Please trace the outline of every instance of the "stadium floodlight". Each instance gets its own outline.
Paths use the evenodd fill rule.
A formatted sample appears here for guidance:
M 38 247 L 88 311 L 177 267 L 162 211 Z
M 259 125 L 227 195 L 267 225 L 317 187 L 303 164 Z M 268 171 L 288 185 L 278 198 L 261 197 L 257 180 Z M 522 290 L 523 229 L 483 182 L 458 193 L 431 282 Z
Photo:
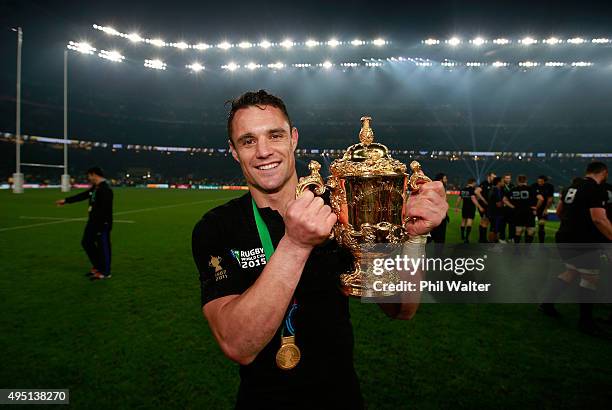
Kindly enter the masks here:
M 146 59 L 144 63 L 144 67 L 160 70 L 166 70 L 167 64 L 162 61 L 158 59 L 151 59 L 153 60 Z
M 481 37 L 477 37 L 473 39 L 469 42 L 475 46 L 480 46 L 486 44 L 487 42 L 488 41 Z
M 592 43 L 597 44 L 607 44 L 611 42 L 612 42 L 612 40 L 607 38 L 594 38 L 593 40 L 592 38 Z
M 345 67 L 357 67 L 361 65 L 359 63 L 355 63 L 351 62 L 349 63 L 341 63 L 340 66 Z
M 226 50 L 230 49 L 232 46 L 233 45 L 228 42 L 225 41 L 218 44 L 217 47 L 221 49 Z
M 100 26 L 95 24 L 94 23 L 93 28 L 104 32 L 110 35 L 112 35 L 116 36 L 120 34 L 117 30 L 111 27 L 107 26 Z
M 576 38 L 571 38 L 567 40 L 567 43 L 572 44 L 582 44 L 586 42 L 586 40 L 580 37 L 574 37 Z
M 260 47 L 266 49 L 271 47 L 272 45 L 273 44 L 266 40 L 264 40 L 259 43 L 259 45 Z
M 173 46 L 179 49 L 186 49 L 190 47 L 189 44 L 186 43 L 181 41 L 182 42 L 180 42 L 173 44 Z
M 205 67 L 199 63 L 197 62 L 196 62 L 189 65 L 186 65 L 186 68 L 188 68 L 192 70 L 193 72 L 197 73 L 205 69 Z
M 435 45 L 440 44 L 440 40 L 432 38 L 428 38 L 428 39 L 422 41 L 422 43 L 426 45 L 431 46 Z
M 543 43 L 550 45 L 555 45 L 559 44 L 563 42 L 564 41 L 556 37 L 550 37 L 550 38 L 543 40 Z
M 257 64 L 253 62 L 249 62 L 245 67 L 251 71 L 262 67 L 260 64 Z
M 328 60 L 327 60 L 321 64 L 322 67 L 326 69 L 330 69 L 333 65 L 333 63 Z
M 331 39 L 326 43 L 331 47 L 335 47 L 341 44 L 341 42 L 337 40 L 334 38 L 335 39 Z
M 533 37 L 524 37 L 524 38 L 519 40 L 519 43 L 526 46 L 529 46 L 537 43 L 537 40 L 532 38 Z
M 580 61 L 576 62 L 572 62 L 571 65 L 573 67 L 589 67 L 593 65 L 593 63 L 591 62 Z
M 539 66 L 539 63 L 530 61 L 522 61 L 524 62 L 519 62 L 519 66 L 525 68 L 533 68 Z
M 158 39 L 154 39 L 148 40 L 148 43 L 152 44 L 158 47 L 162 47 L 166 46 L 166 44 L 162 39 L 156 38 Z
M 468 67 L 480 67 L 484 65 L 484 63 L 478 62 L 467 62 L 466 65 Z
M 290 39 L 285 39 L 284 41 L 280 43 L 281 46 L 287 49 L 293 48 L 292 47 L 296 44 Z
M 67 46 L 68 49 L 76 51 L 83 54 L 93 54 L 96 50 L 96 48 L 92 47 L 89 43 L 85 42 L 77 42 L 69 41 L 69 43 Z
M 552 61 L 548 61 L 550 62 L 545 62 L 544 66 L 547 67 L 561 67 L 565 66 L 565 64 L 564 62 Z
M 198 43 L 193 46 L 194 49 L 201 50 L 205 50 L 211 48 L 212 46 L 208 44 L 204 43 Z
M 310 39 L 306 41 L 305 44 L 307 47 L 311 48 L 319 45 L 320 43 L 315 40 L 311 39 Z
M 234 71 L 241 67 L 237 64 L 233 62 L 231 62 L 226 65 L 223 65 L 222 68 L 230 71 Z
M 359 40 L 360 39 L 355 39 L 351 41 L 351 44 L 354 46 L 360 46 L 365 44 L 365 41 Z
M 112 61 L 117 62 L 119 62 L 123 61 L 125 57 L 118 52 L 114 51 L 101 50 L 98 54 L 99 57 Z
M 498 38 L 493 40 L 493 43 L 499 45 L 506 45 L 510 43 L 510 40 L 505 38 Z
M 433 65 L 433 63 L 431 61 L 427 60 L 425 61 L 416 61 L 415 64 L 418 67 L 432 67 Z
M 135 42 L 141 42 L 145 40 L 137 33 L 131 33 L 126 36 L 130 41 Z
M 244 41 L 238 44 L 238 46 L 239 48 L 246 49 L 253 47 L 253 44 L 249 42 L 245 41 Z
M 281 62 L 278 62 L 269 64 L 268 65 L 267 67 L 273 69 L 282 69 L 286 66 Z
M 372 43 L 376 46 L 382 46 L 388 44 L 386 43 L 388 42 L 381 38 L 378 38 L 372 41 Z
M 461 44 L 461 40 L 457 37 L 453 37 L 447 40 L 446 39 L 446 43 L 450 45 L 451 46 L 456 46 L 460 44 Z
M 298 64 L 293 64 L 293 67 L 300 68 L 307 68 L 312 66 L 311 64 L 307 63 L 296 63 Z
M 383 63 L 379 62 L 366 62 L 365 65 L 367 67 L 379 67 L 383 66 Z
M 507 62 L 497 61 L 496 61 L 491 64 L 491 65 L 496 68 L 507 67 L 508 67 L 509 64 Z
M 446 67 L 455 67 L 457 64 L 454 62 L 446 60 L 444 60 L 441 64 L 441 66 Z

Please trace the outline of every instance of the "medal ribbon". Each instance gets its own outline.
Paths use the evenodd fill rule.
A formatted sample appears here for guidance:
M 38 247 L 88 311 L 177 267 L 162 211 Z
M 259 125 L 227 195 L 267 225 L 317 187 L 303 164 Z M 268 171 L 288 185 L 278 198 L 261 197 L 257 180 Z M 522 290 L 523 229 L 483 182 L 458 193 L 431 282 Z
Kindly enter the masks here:
M 266 262 L 268 262 L 275 250 L 271 238 L 269 231 L 265 222 L 261 216 L 253 197 L 252 200 L 252 204 L 254 217 L 259 237 L 265 254 Z M 281 337 L 283 337 L 286 328 L 288 334 L 295 335 L 295 329 L 293 325 L 293 316 L 298 306 L 296 298 L 294 296 L 292 304 L 284 320 L 284 325 L 281 331 Z

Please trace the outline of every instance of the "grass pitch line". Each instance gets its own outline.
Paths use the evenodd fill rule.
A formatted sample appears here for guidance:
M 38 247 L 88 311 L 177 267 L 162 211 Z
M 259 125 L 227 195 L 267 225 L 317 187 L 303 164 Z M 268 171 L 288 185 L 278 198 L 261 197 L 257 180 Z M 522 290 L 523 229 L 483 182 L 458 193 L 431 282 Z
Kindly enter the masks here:
M 178 207 L 183 206 L 194 205 L 198 204 L 223 201 L 235 198 L 236 197 L 228 197 L 213 199 L 184 203 L 169 205 L 156 207 L 144 208 L 132 210 L 124 211 L 115 213 L 112 215 L 122 215 L 141 212 L 163 209 Z
M 225 197 L 223 198 L 219 198 L 185 203 L 162 206 L 158 207 L 154 207 L 144 208 L 120 212 L 115 213 L 112 215 L 121 215 L 155 210 L 171 208 L 183 206 L 193 205 L 212 202 L 217 202 L 224 201 L 235 197 Z M 60 218 L 60 219 L 47 222 L 43 222 L 34 224 L 27 225 L 23 225 L 12 227 L 4 228 L 0 228 L 0 232 L 4 232 L 9 231 L 57 224 L 78 221 L 85 221 L 87 218 Z
M 78 218 L 66 218 L 54 217 L 32 216 L 20 216 L 20 219 L 32 219 L 37 220 L 35 219 L 50 220 L 56 220 L 77 221 L 87 221 L 87 218 L 82 217 Z M 121 220 L 113 219 L 113 223 L 135 223 L 135 221 L 131 220 Z

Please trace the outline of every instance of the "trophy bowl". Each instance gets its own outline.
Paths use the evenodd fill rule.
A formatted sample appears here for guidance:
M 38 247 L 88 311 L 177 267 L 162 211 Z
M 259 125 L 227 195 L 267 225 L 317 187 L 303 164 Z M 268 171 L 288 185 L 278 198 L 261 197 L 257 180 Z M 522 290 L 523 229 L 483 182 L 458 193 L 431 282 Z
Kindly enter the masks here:
M 353 270 L 340 274 L 340 288 L 346 296 L 372 296 L 374 291 L 365 284 L 373 282 L 367 278 L 372 274 L 363 266 L 369 266 L 364 259 L 377 256 L 368 251 L 364 256 L 363 250 L 383 243 L 398 244 L 406 242 L 424 243 L 425 237 L 409 237 L 405 227 L 407 221 L 404 212 L 404 206 L 409 194 L 418 192 L 420 184 L 432 181 L 422 172 L 419 162 L 413 161 L 410 165 L 412 173 L 408 176 L 406 165 L 391 157 L 386 146 L 374 141 L 374 133 L 370 126 L 371 117 L 362 117 L 358 143 L 348 147 L 342 158 L 333 161 L 330 167 L 330 176 L 326 183 L 320 174 L 321 165 L 316 161 L 309 162 L 310 175 L 300 178 L 296 190 L 296 198 L 312 186 L 316 195 L 322 195 L 328 189 L 330 193 L 330 206 L 338 218 L 330 236 L 343 246 L 347 247 L 353 256 Z

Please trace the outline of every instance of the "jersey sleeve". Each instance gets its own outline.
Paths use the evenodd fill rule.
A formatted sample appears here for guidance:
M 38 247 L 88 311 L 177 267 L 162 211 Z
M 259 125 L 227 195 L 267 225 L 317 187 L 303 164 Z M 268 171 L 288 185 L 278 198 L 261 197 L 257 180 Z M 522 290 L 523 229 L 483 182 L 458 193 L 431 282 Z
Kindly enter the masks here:
M 93 185 L 92 187 L 86 190 L 72 196 L 66 197 L 64 201 L 68 204 L 83 201 L 89 199 L 91 193 L 93 189 Z
M 599 185 L 593 185 L 589 186 L 585 193 L 586 201 L 588 209 L 595 208 L 605 208 L 607 200 L 607 193 L 603 186 Z
M 249 284 L 245 283 L 245 279 L 231 250 L 227 243 L 227 229 L 223 230 L 214 214 L 208 213 L 195 225 L 192 234 L 192 253 L 199 275 L 201 294 L 201 306 L 217 298 L 234 294 L 241 294 L 248 288 Z

